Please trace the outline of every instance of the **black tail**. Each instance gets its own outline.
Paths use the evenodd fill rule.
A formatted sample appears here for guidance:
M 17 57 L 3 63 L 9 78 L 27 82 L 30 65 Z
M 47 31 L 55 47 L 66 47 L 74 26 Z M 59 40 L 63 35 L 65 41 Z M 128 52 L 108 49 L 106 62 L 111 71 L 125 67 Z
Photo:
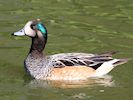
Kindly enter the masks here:
M 126 63 L 130 60 L 132 59 L 125 58 L 123 59 L 118 59 L 120 60 L 112 64 L 115 66 L 120 65 Z

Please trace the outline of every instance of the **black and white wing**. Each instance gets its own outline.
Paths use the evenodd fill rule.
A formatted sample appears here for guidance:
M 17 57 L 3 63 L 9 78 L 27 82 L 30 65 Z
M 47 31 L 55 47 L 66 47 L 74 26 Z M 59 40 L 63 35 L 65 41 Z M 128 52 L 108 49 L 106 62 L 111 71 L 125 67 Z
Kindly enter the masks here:
M 99 55 L 95 54 L 79 53 L 64 53 L 52 55 L 48 57 L 50 61 L 50 66 L 53 66 L 55 68 L 59 68 L 67 66 L 82 66 L 93 67 L 91 68 L 96 69 L 101 66 L 104 62 L 112 60 L 114 58 L 110 57 L 116 52 L 111 52 L 107 53 Z

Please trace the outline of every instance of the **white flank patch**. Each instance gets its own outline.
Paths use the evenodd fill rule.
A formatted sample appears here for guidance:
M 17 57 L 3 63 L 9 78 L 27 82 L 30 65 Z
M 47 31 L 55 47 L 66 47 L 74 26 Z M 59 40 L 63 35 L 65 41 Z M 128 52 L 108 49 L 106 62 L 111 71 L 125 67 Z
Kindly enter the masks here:
M 110 61 L 105 62 L 97 69 L 95 74 L 94 77 L 101 76 L 105 75 L 111 71 L 114 67 L 113 63 L 117 62 L 118 60 L 119 62 L 119 59 L 115 59 Z

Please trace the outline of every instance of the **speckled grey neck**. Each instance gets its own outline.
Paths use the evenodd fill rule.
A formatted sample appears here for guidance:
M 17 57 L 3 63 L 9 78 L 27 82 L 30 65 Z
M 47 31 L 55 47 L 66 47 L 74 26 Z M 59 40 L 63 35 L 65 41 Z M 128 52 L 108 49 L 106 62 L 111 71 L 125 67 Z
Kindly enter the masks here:
M 35 58 L 36 53 L 35 55 L 31 54 L 29 54 L 25 61 L 25 66 L 27 69 L 27 70 L 31 76 L 37 79 L 44 79 L 50 75 L 49 72 L 50 74 L 52 67 L 51 69 L 52 65 L 50 68 L 50 59 L 47 57 L 42 56 L 42 55 L 39 57 L 40 56 L 36 57 Z

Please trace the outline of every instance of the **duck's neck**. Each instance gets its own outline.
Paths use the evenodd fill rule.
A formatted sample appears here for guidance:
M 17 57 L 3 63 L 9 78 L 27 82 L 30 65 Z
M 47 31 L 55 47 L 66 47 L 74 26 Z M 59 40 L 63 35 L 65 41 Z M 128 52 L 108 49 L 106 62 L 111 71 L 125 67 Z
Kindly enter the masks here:
M 47 43 L 47 38 L 39 37 L 34 37 L 33 39 L 32 37 L 32 42 L 31 46 L 30 51 L 29 53 L 34 55 L 35 54 L 41 54 L 42 56 L 43 52 L 43 51 L 45 47 L 46 41 Z

